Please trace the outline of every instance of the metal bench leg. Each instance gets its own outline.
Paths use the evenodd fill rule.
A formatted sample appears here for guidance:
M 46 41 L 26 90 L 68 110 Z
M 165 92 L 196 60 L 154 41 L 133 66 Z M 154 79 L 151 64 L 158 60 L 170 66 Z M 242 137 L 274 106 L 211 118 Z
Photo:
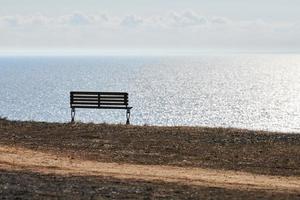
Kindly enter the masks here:
M 127 120 L 126 121 L 126 125 L 130 125 L 130 109 L 127 109 L 126 116 Z
M 73 123 L 75 120 L 75 108 L 72 108 L 71 111 L 71 122 Z

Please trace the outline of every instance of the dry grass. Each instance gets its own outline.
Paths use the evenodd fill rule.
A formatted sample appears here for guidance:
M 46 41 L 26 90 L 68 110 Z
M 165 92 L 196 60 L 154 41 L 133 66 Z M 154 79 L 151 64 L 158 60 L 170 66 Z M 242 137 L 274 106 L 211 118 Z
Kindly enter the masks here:
M 273 175 L 296 176 L 300 175 L 300 134 L 286 134 L 234 129 L 217 128 L 171 127 L 131 126 L 99 124 L 70 124 L 48 123 L 26 122 L 15 122 L 4 120 L 0 120 L 0 144 L 20 146 L 35 150 L 59 152 L 82 159 L 110 162 L 115 162 L 141 164 L 158 164 L 180 166 L 186 166 L 210 168 L 234 170 L 238 170 L 261 174 Z
M 172 199 L 176 200 L 187 199 L 208 199 L 221 200 L 228 199 L 232 200 L 237 199 L 246 200 L 285 199 L 299 199 L 300 195 L 294 194 L 274 193 L 267 191 L 261 191 L 257 190 L 253 191 L 240 191 L 215 187 L 211 187 L 191 186 L 171 183 L 167 183 L 156 181 L 151 182 L 147 181 L 125 180 L 105 177 L 85 176 L 87 177 L 77 176 L 61 176 L 49 174 L 48 175 L 30 172 L 21 172 L 0 170 L 0 192 L 2 199 L 39 199 L 70 199 L 74 200 L 81 199 L 147 199 Z
M 258 131 L 218 128 L 133 126 L 98 124 L 70 124 L 9 121 L 5 119 L 0 119 L 0 145 L 21 147 L 41 152 L 46 152 L 77 159 L 94 161 L 149 165 L 167 165 L 183 167 L 198 167 L 210 169 L 218 169 L 233 170 L 258 174 L 294 177 L 300 177 L 300 135 L 296 134 L 271 133 Z M 83 198 L 87 197 L 93 199 L 125 199 L 152 199 L 197 199 L 201 198 L 224 199 L 293 199 L 300 198 L 299 194 L 273 193 L 269 191 L 256 190 L 250 191 L 236 190 L 212 187 L 192 186 L 154 181 L 121 180 L 116 178 L 63 176 L 53 174 L 45 175 L 28 171 L 8 171 L 2 170 L 0 177 L 0 193 L 6 197 L 19 196 L 23 198 L 43 197 L 47 199 L 66 198 L 76 195 Z M 20 182 L 16 187 L 15 182 Z

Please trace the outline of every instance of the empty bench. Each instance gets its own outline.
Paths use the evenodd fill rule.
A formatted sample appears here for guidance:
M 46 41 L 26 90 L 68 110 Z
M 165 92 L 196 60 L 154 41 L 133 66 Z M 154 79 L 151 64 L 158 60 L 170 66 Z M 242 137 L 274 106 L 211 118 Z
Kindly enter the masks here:
M 71 122 L 74 122 L 75 118 L 75 110 L 76 108 L 97 109 L 121 109 L 126 110 L 126 124 L 130 124 L 130 110 L 133 108 L 128 106 L 128 93 L 118 92 L 93 92 L 75 91 L 71 91 L 70 94 L 71 119 Z

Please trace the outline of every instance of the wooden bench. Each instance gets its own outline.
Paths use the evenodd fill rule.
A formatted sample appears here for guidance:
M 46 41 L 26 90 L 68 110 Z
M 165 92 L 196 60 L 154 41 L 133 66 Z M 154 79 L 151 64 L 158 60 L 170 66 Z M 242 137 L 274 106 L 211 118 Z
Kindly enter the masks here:
M 130 110 L 133 108 L 128 106 L 128 93 L 118 92 L 95 92 L 75 91 L 71 91 L 70 94 L 71 119 L 71 122 L 74 122 L 75 116 L 75 109 L 78 108 L 99 109 L 122 109 L 126 110 L 126 124 L 130 124 Z

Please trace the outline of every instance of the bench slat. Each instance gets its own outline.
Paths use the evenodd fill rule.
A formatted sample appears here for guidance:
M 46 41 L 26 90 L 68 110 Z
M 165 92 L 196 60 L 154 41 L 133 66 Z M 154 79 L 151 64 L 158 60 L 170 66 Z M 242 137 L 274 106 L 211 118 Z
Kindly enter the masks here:
M 108 95 L 100 95 L 100 98 L 104 98 L 103 99 L 107 98 L 118 99 L 119 98 L 120 99 L 129 98 L 126 96 L 122 96 Z
M 96 102 L 73 102 L 72 105 L 79 105 L 77 104 L 81 105 L 79 104 L 86 105 L 99 105 L 99 103 L 98 102 L 94 103 Z
M 101 99 L 100 98 L 100 102 L 104 102 L 104 103 L 108 102 L 112 102 L 127 103 L 128 101 L 129 100 L 120 99 Z M 99 100 L 97 99 L 73 99 L 72 103 L 73 102 L 82 102 L 80 101 L 85 102 L 98 102 Z
M 99 96 L 100 95 L 71 95 L 71 97 L 78 98 L 76 97 L 81 98 L 95 98 Z
M 109 95 L 105 95 L 107 96 L 100 95 L 100 98 L 107 99 L 128 99 L 128 97 L 126 96 L 117 96 L 113 95 L 115 96 Z M 85 98 L 98 99 L 99 96 L 98 95 L 94 95 L 92 96 L 93 95 L 88 96 L 78 95 L 74 95 L 72 96 L 71 94 L 71 98 Z
M 97 108 L 104 109 L 130 109 L 133 107 L 118 106 L 100 106 L 102 107 L 94 106 L 78 105 L 76 106 L 71 106 L 71 108 L 90 108 L 99 109 Z
M 71 104 L 71 108 L 98 108 L 98 106 L 86 106 L 80 105 L 72 106 Z
M 119 99 L 121 100 L 117 99 L 102 99 L 101 97 L 100 102 L 123 102 L 127 103 L 129 101 L 126 99 Z
M 128 97 L 120 96 L 100 96 L 101 99 L 128 99 Z M 71 98 L 75 99 L 79 98 L 86 99 L 90 99 L 88 98 L 93 99 L 98 99 L 98 96 L 71 96 Z
M 104 95 L 128 95 L 128 93 L 122 92 L 93 92 L 77 91 L 71 91 L 73 92 L 69 92 L 74 95 L 78 94 L 89 95 L 99 95 L 97 94 Z
M 104 103 L 100 102 L 100 105 L 127 105 L 123 103 L 113 103 L 115 102 L 109 103 Z
M 73 100 L 72 98 L 73 102 L 82 101 L 88 101 L 86 102 L 90 101 L 94 102 L 94 101 L 98 102 L 98 98 L 91 99 L 77 98 L 73 98 Z
M 73 107 L 75 105 L 99 105 L 99 104 L 97 101 L 96 103 L 92 102 L 74 102 L 72 103 Z M 125 105 L 126 107 L 126 104 L 122 103 L 114 103 L 116 102 L 108 103 L 101 103 L 100 101 L 100 105 L 122 105 L 120 106 Z
M 97 95 L 100 93 L 98 92 L 70 92 L 71 95 Z
M 100 92 L 100 95 L 128 95 L 128 93 L 122 92 Z
M 101 106 L 100 109 L 128 109 L 128 107 L 124 107 L 112 106 Z
M 100 101 L 103 102 L 128 102 L 128 100 L 126 99 L 102 99 L 101 97 Z M 85 101 L 89 102 L 87 101 L 93 101 L 91 102 L 97 101 L 98 103 L 99 99 L 98 98 L 96 99 L 97 98 L 91 99 L 73 98 L 73 100 L 72 98 L 73 102 L 81 101 Z

